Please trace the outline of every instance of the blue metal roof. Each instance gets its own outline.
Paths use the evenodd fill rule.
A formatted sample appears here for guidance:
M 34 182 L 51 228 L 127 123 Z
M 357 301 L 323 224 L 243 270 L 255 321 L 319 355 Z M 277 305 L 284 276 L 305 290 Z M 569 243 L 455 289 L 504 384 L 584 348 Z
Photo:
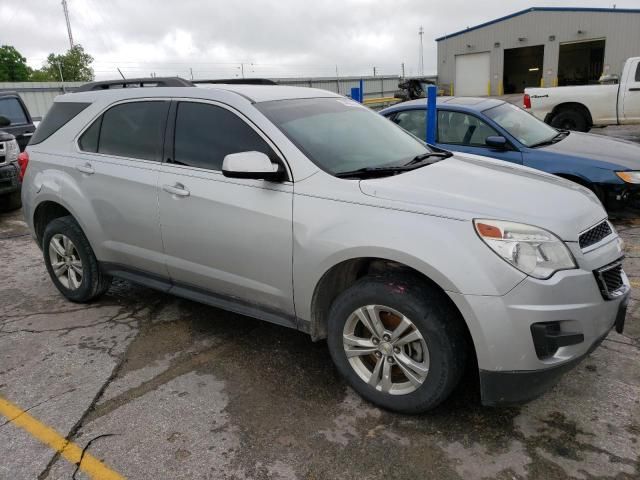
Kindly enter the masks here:
M 596 8 L 568 7 L 532 7 L 527 9 L 480 24 L 460 31 L 437 38 L 436 39 L 437 42 L 450 38 L 500 22 L 534 11 L 561 12 L 584 12 L 607 13 L 640 13 L 640 9 Z

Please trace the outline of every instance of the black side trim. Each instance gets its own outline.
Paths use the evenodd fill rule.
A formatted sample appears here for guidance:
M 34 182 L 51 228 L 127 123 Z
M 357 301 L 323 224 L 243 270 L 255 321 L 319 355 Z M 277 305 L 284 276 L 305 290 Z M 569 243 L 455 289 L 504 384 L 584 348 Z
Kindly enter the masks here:
M 297 329 L 296 317 L 289 314 L 256 304 L 251 304 L 240 299 L 214 293 L 196 286 L 185 284 L 178 284 L 161 276 L 114 263 L 106 262 L 100 262 L 101 268 L 104 273 L 157 290 L 218 308 L 290 328 Z
M 523 371 L 494 371 L 480 370 L 480 380 L 482 404 L 488 406 L 515 404 L 526 402 L 540 396 L 559 381 L 562 375 L 576 366 L 602 343 L 609 333 L 609 331 L 592 344 L 585 354 L 559 366 L 541 370 Z

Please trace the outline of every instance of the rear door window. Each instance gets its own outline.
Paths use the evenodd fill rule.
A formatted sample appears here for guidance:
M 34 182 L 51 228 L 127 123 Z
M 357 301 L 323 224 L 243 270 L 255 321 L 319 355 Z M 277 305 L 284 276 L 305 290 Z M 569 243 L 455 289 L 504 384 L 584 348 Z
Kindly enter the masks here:
M 270 157 L 272 161 L 279 162 L 278 158 L 263 138 L 243 120 L 235 114 L 224 108 L 204 103 L 188 102 L 182 102 L 178 104 L 175 131 L 175 153 L 174 158 L 176 163 L 201 168 L 213 170 L 221 170 L 224 157 L 229 154 L 250 151 L 256 151 L 264 153 Z
M 145 101 L 141 102 L 130 102 L 114 106 L 108 110 L 89 127 L 81 136 L 78 143 L 81 150 L 116 156 L 156 161 L 161 161 L 164 131 L 169 105 L 169 101 Z

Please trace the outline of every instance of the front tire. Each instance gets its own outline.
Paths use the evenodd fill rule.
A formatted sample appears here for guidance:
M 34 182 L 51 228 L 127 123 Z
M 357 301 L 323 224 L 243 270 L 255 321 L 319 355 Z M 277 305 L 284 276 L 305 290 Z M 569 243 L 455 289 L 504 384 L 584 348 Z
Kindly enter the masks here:
M 72 302 L 83 303 L 89 302 L 103 295 L 108 289 L 111 283 L 111 278 L 100 271 L 99 264 L 87 239 L 77 222 L 70 216 L 53 219 L 45 229 L 43 237 L 43 251 L 46 268 L 54 284 L 63 295 Z
M 447 398 L 458 383 L 463 372 L 467 353 L 466 339 L 459 315 L 449 303 L 445 296 L 433 287 L 413 277 L 400 278 L 384 277 L 363 277 L 338 297 L 330 308 L 328 326 L 328 346 L 333 360 L 343 377 L 361 396 L 380 407 L 402 413 L 419 413 L 433 408 Z

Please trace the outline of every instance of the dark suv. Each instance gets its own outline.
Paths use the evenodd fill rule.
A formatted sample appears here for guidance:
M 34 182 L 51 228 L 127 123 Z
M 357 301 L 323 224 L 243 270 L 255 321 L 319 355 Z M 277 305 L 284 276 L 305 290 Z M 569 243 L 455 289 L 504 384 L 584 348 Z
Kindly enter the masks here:
M 19 153 L 24 150 L 34 132 L 35 128 L 33 121 L 25 104 L 16 92 L 0 92 L 0 203 L 6 204 L 7 208 L 11 210 L 21 208 L 21 168 L 19 164 Z

